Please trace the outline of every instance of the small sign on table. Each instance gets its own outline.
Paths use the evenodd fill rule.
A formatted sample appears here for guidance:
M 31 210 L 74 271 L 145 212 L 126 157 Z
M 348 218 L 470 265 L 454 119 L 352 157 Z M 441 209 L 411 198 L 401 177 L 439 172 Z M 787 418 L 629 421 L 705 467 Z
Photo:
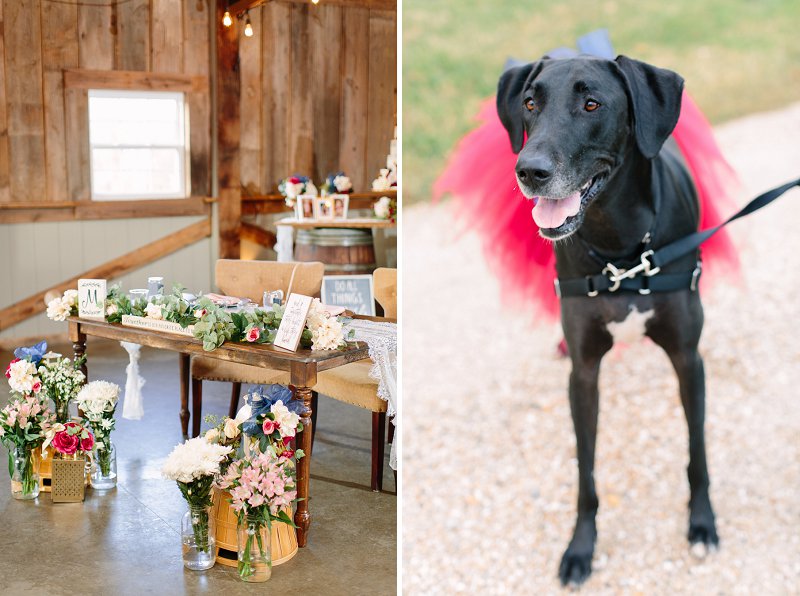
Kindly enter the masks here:
M 321 291 L 321 303 L 328 305 L 341 306 L 356 314 L 363 315 L 375 316 L 373 276 L 369 274 L 365 275 L 346 275 L 324 276 Z
M 292 293 L 288 298 L 282 320 L 277 332 L 273 345 L 289 350 L 293 352 L 297 350 L 298 346 L 312 302 L 312 297 Z
M 88 319 L 105 320 L 105 302 L 107 294 L 106 279 L 79 279 L 78 284 L 78 301 L 79 317 Z

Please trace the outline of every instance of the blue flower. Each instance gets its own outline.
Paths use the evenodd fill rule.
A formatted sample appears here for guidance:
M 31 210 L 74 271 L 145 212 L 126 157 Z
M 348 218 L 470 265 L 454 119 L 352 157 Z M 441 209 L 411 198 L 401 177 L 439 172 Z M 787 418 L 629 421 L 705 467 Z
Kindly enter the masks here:
M 14 352 L 14 357 L 21 359 L 27 359 L 37 366 L 46 352 L 47 350 L 47 345 L 46 341 L 43 341 L 30 347 L 23 347 L 17 348 Z

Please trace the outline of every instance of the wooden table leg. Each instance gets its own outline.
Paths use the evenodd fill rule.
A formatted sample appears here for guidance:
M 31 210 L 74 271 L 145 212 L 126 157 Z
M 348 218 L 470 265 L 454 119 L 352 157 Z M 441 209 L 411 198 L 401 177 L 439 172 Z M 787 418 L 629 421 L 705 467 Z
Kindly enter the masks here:
M 303 407 L 300 414 L 300 420 L 303 425 L 304 429 L 298 438 L 298 446 L 306 455 L 298 461 L 297 468 L 298 496 L 302 499 L 298 501 L 294 521 L 298 527 L 297 534 L 298 544 L 301 548 L 307 545 L 307 537 L 311 522 L 311 515 L 309 509 L 309 487 L 313 423 L 311 418 L 312 412 L 312 392 L 310 387 L 297 387 L 296 398 L 303 401 Z
M 188 405 L 189 395 L 190 358 L 189 354 L 179 353 L 180 385 L 180 411 L 179 415 L 184 439 L 188 439 L 188 427 L 190 416 Z
M 74 361 L 84 357 L 86 353 L 86 349 L 87 337 L 85 333 L 81 332 L 77 322 L 70 321 L 69 326 L 69 337 L 73 344 Z M 85 382 L 88 382 L 88 367 L 86 362 L 84 361 L 80 368 L 85 377 Z

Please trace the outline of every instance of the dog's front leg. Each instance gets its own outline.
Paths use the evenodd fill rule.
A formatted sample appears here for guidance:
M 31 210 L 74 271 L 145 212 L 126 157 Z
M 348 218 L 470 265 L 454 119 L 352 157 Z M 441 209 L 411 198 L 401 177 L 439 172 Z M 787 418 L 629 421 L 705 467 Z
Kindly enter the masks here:
M 593 474 L 599 403 L 598 384 L 600 357 L 589 359 L 573 356 L 573 369 L 570 376 L 569 393 L 571 411 L 576 437 L 579 474 L 579 488 L 576 523 L 573 536 L 560 564 L 559 576 L 563 585 L 570 583 L 580 584 L 589 576 L 597 532 L 595 522 L 598 503 Z

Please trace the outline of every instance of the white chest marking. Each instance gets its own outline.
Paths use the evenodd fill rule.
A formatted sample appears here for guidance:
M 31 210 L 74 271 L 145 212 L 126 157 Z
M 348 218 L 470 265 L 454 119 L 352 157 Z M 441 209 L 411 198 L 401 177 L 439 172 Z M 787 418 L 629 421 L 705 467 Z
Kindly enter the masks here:
M 615 343 L 622 343 L 631 344 L 637 342 L 645 336 L 647 321 L 653 316 L 654 312 L 652 309 L 644 312 L 640 312 L 632 305 L 626 317 L 622 321 L 616 322 L 608 322 L 607 329 L 612 336 Z

